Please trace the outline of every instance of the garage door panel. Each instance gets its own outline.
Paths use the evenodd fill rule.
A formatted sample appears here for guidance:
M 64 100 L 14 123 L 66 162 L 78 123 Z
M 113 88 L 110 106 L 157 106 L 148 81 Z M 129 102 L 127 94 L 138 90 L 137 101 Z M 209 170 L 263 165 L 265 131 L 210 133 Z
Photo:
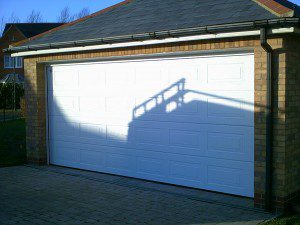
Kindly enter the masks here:
M 221 119 L 223 119 L 227 117 L 236 119 L 237 118 L 241 118 L 245 119 L 245 117 L 250 113 L 252 116 L 252 113 L 250 112 L 247 112 L 244 106 L 245 102 L 242 100 L 237 100 L 233 101 L 230 99 L 212 98 L 208 98 L 206 102 L 202 102 L 207 110 L 207 116 L 209 117 L 213 117 Z
M 171 100 L 166 106 L 165 112 L 163 112 L 169 114 L 171 113 L 177 115 L 185 115 L 190 117 L 191 116 L 201 116 L 201 113 L 199 109 L 199 102 L 198 102 L 194 100 L 190 102 L 183 102 L 182 104 L 181 100 L 177 101 L 177 99 L 175 100 Z M 185 98 L 184 99 L 185 101 Z
M 91 166 L 95 166 L 99 168 L 100 167 L 104 167 L 105 163 L 105 158 L 103 152 L 99 152 L 83 150 L 80 150 L 79 157 L 79 163 L 88 167 Z
M 135 117 L 134 122 L 139 123 L 149 121 L 171 122 L 184 123 L 208 124 L 216 125 L 219 124 L 234 125 L 238 126 L 240 125 L 253 126 L 253 120 L 254 122 L 253 113 L 244 111 L 242 112 L 232 109 L 223 109 L 218 106 L 211 106 L 207 107 L 207 103 L 198 108 L 204 109 L 198 113 L 192 113 L 188 114 L 187 111 L 189 110 L 178 110 L 171 114 L 164 113 L 160 113 L 155 111 L 143 116 L 139 116 Z M 170 104 L 170 109 L 172 106 Z M 221 113 L 224 112 L 224 114 Z M 139 114 L 134 114 L 137 115 Z
M 167 175 L 168 169 L 168 165 L 167 165 L 165 160 L 158 159 L 156 158 L 146 157 L 142 156 L 144 157 L 137 157 L 137 174 L 141 175 L 139 176 L 146 175 L 150 175 L 158 177 L 166 177 Z
M 168 145 L 169 141 L 169 131 L 166 129 L 158 129 L 142 127 L 134 127 L 134 135 L 133 139 L 134 139 L 136 143 L 147 143 L 163 145 Z
M 57 146 L 57 143 L 54 143 L 52 146 L 53 151 L 51 153 L 51 158 L 54 159 L 54 163 L 55 161 L 63 163 L 64 162 L 70 162 L 74 163 L 79 162 L 79 151 L 75 151 L 77 150 L 71 147 L 65 146 Z
M 145 114 L 147 112 L 148 115 L 163 115 L 166 111 L 165 107 L 161 106 L 159 106 L 157 105 L 162 103 L 162 97 L 155 98 L 151 98 L 147 99 L 147 97 L 140 96 L 139 100 L 137 97 L 135 100 L 135 106 L 132 113 L 133 118 L 138 118 Z M 146 98 L 146 102 L 145 100 Z M 141 100 L 142 99 L 144 100 Z
M 237 160 L 241 160 L 245 161 L 254 162 L 254 158 L 253 151 L 254 147 L 253 132 L 253 128 L 234 127 L 226 126 L 213 126 L 215 127 L 210 127 L 206 130 L 207 144 L 206 154 L 208 157 L 223 158 L 230 159 L 234 158 Z
M 111 169 L 117 172 L 123 174 L 121 173 L 134 172 L 135 170 L 135 164 L 136 162 L 135 157 L 129 156 L 130 155 L 112 154 L 107 154 L 106 157 L 106 165 L 107 169 Z
M 169 134 L 170 139 L 170 143 L 168 143 L 172 146 L 196 148 L 201 148 L 204 142 L 204 136 L 203 132 L 199 132 L 182 130 L 170 130 L 170 136 Z
M 106 104 L 106 112 L 111 114 L 115 116 L 119 116 L 125 113 L 126 115 L 130 114 L 128 115 L 132 116 L 132 111 L 127 109 L 133 109 L 135 106 L 135 99 L 131 97 L 122 96 L 122 92 L 121 94 L 120 92 L 121 96 L 115 97 L 107 97 L 105 98 Z
M 254 73 L 253 67 L 249 67 L 249 63 L 250 64 L 254 65 L 254 58 L 235 56 L 223 57 L 219 57 L 211 58 L 206 58 L 203 63 L 199 75 L 201 83 L 201 90 L 235 90 L 252 91 L 254 87 L 254 82 L 252 82 L 252 77 L 248 75 Z
M 239 170 L 230 168 L 225 168 L 222 166 L 208 166 L 207 171 L 207 175 L 209 184 L 213 185 L 226 186 L 234 187 L 238 185 L 240 185 L 240 178 L 241 174 Z
M 171 65 L 169 65 L 168 69 L 163 72 L 168 73 L 169 83 L 167 84 L 172 85 L 177 82 L 183 80 L 183 83 L 184 85 L 192 83 L 200 84 L 199 73 L 201 65 L 199 62 L 196 61 L 192 63 L 194 64 L 189 65 L 188 60 L 184 61 L 186 62 L 173 62 L 173 64 Z M 188 82 L 186 79 L 183 78 L 188 78 Z
M 137 65 L 137 67 L 135 71 L 136 76 L 135 77 L 135 81 L 134 88 L 138 91 L 144 89 L 142 90 L 146 90 L 150 91 L 154 89 L 152 88 L 156 88 L 158 91 L 162 89 L 166 86 L 168 86 L 168 84 L 169 80 L 167 76 L 165 76 L 165 71 L 163 70 L 158 66 L 142 66 L 142 67 Z M 147 86 L 145 87 L 144 83 L 147 83 Z
M 102 124 L 87 124 L 81 123 L 79 126 L 79 138 L 89 139 L 96 140 L 96 141 L 100 139 L 102 140 L 106 140 L 107 136 L 106 135 L 106 125 Z
M 252 138 L 253 136 L 253 128 L 251 127 L 246 128 L 241 126 L 214 125 L 206 124 L 199 124 L 169 123 L 157 122 L 156 124 L 158 134 L 156 134 L 165 140 L 158 143 L 163 146 L 161 151 L 174 151 L 179 152 L 182 146 L 185 150 L 183 154 L 189 154 L 201 156 L 208 156 L 216 158 L 226 158 L 230 159 L 233 157 L 239 160 L 253 161 L 253 148 L 254 142 Z M 149 148 L 145 145 L 143 146 L 140 144 L 151 144 L 152 148 L 159 149 L 157 143 L 151 139 L 147 142 L 135 142 L 135 137 L 132 137 L 133 141 L 138 144 L 139 148 Z M 145 127 L 151 127 L 152 122 L 144 122 L 138 125 Z M 137 128 L 136 124 L 132 129 L 136 132 L 140 132 L 140 128 Z M 169 141 L 166 145 L 166 139 L 169 137 Z M 167 126 L 168 130 L 164 130 Z
M 253 197 L 254 188 L 253 181 L 254 177 L 254 173 L 248 172 L 254 170 L 254 166 L 252 162 L 246 163 L 234 161 L 227 162 L 225 161 L 213 161 L 208 163 L 206 167 L 207 179 L 207 185 L 210 189 L 214 189 L 223 193 L 225 189 L 231 192 L 237 192 L 235 193 L 241 196 L 244 192 L 246 196 Z
M 128 140 L 128 136 L 129 128 L 128 126 L 114 125 L 107 125 L 107 132 L 106 134 L 107 140 L 113 142 L 113 141 L 117 142 L 118 145 L 120 142 L 124 142 L 130 144 L 131 141 L 132 143 L 132 140 Z
M 132 87 L 135 83 L 135 69 L 131 68 L 130 67 L 130 66 L 123 64 L 123 65 L 119 67 L 117 65 L 116 68 L 111 67 L 111 66 L 106 69 L 106 86 L 108 89 L 112 89 L 117 91 L 119 89 L 125 90 L 128 88 Z
M 104 97 L 94 96 L 86 96 L 82 97 L 79 97 L 79 105 L 78 110 L 81 112 L 89 113 L 97 111 L 97 112 L 101 113 L 105 112 L 106 108 L 106 100 Z
M 103 146 L 121 146 L 130 149 L 143 149 L 151 151 L 155 151 L 186 155 L 205 156 L 215 158 L 231 159 L 232 157 L 238 160 L 253 161 L 253 155 L 251 150 L 254 144 L 252 139 L 253 133 L 252 127 L 247 129 L 240 127 L 201 125 L 189 127 L 187 125 L 184 131 L 177 128 L 182 124 L 169 126 L 167 130 L 165 124 L 157 124 L 157 129 L 143 127 L 132 127 L 95 124 L 86 124 L 64 123 L 61 122 L 51 129 L 58 135 L 50 137 L 53 139 L 68 141 L 74 143 L 88 143 Z
M 214 84 L 220 82 L 235 82 L 240 83 L 242 79 L 243 80 L 245 79 L 244 68 L 244 64 L 242 63 L 211 63 L 207 65 L 207 81 L 208 83 L 212 83 Z
M 169 183 L 253 197 L 254 108 L 253 104 L 254 98 L 253 54 L 233 55 L 140 60 L 61 65 L 53 66 L 53 71 L 48 80 L 48 108 L 50 136 L 50 162 L 55 164 Z
M 54 139 L 59 136 L 60 137 L 63 139 L 64 138 L 66 138 L 72 140 L 75 138 L 77 138 L 79 133 L 79 124 L 74 122 L 68 122 L 61 120 L 57 120 L 60 122 L 58 123 L 52 124 L 51 127 L 50 126 L 52 133 L 51 131 L 50 136 L 53 140 Z
M 86 70 L 83 68 L 78 70 L 78 86 L 80 91 L 84 91 L 86 93 L 97 93 L 97 90 L 100 89 L 105 89 L 106 87 L 106 75 L 105 71 L 98 70 L 96 67 L 90 69 L 89 73 L 86 73 Z
M 54 69 L 53 72 L 53 79 L 51 83 L 50 82 L 51 88 L 51 89 L 56 91 L 61 90 L 78 90 L 79 87 L 78 82 L 78 72 L 75 70 L 58 70 Z
M 196 183 L 194 182 L 201 183 L 205 183 L 205 177 L 203 173 L 204 171 L 204 165 L 199 163 L 194 163 L 178 161 L 170 160 L 170 175 L 173 179 L 178 181 L 178 182 L 182 181 Z
M 217 150 L 221 152 L 229 152 L 227 151 L 234 152 L 239 152 L 244 151 L 244 144 L 245 146 L 244 139 L 245 139 L 243 135 L 237 134 L 220 133 L 214 132 L 215 133 L 212 132 L 208 133 L 208 140 L 207 138 L 208 145 L 208 150 L 210 151 Z
M 134 152 L 125 155 L 119 153 L 123 150 L 119 148 L 106 147 L 102 152 L 89 153 L 93 160 L 89 162 L 82 159 L 77 160 L 76 168 L 88 169 L 93 170 L 95 166 L 96 153 L 105 157 L 105 163 L 103 167 L 100 166 L 104 164 L 99 163 L 96 171 L 100 169 L 105 172 L 115 173 L 119 175 L 130 176 L 133 174 L 137 177 L 145 179 L 150 179 L 162 182 L 167 182 L 182 185 L 182 181 L 192 187 L 201 187 L 205 189 L 209 189 L 219 191 L 225 191 L 234 194 L 236 193 L 244 195 L 243 191 L 249 184 L 248 180 L 251 174 L 246 173 L 248 168 L 251 164 L 247 165 L 239 162 L 228 160 L 214 160 L 206 158 L 176 155 L 163 153 L 152 153 L 151 151 L 145 152 L 139 151 L 135 154 Z M 76 161 L 65 160 L 63 158 L 53 163 L 60 165 L 69 164 Z M 65 153 L 64 148 L 59 150 Z M 148 161 L 145 165 L 143 160 Z M 76 152 L 75 148 L 72 152 Z M 134 158 L 136 154 L 137 160 Z M 247 194 L 247 196 L 251 196 L 251 194 Z
M 136 106 L 134 110 L 133 115 L 136 120 L 165 121 L 200 123 L 221 124 L 244 125 L 253 126 L 253 122 L 254 118 L 253 113 L 253 104 L 252 106 L 253 99 L 249 98 L 247 99 L 239 97 L 240 98 L 228 97 L 209 97 L 203 96 L 197 97 L 190 94 L 180 96 L 176 96 L 164 102 L 154 99 L 150 99 L 143 104 Z M 233 96 L 240 95 L 244 93 L 232 93 Z
M 53 96 L 50 100 L 51 100 L 49 105 L 51 110 L 49 110 L 49 114 L 52 115 L 61 115 L 65 113 L 63 112 L 72 113 L 78 113 L 78 97 L 74 96 Z

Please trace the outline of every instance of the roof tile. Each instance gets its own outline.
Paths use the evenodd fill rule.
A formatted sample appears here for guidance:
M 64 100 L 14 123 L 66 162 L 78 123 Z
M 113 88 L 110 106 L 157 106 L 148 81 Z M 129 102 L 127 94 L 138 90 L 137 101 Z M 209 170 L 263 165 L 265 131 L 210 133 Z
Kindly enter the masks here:
M 245 22 L 259 20 L 279 18 L 280 16 L 271 12 L 264 7 L 251 0 L 162 0 L 127 0 L 117 5 L 98 12 L 90 16 L 69 24 L 64 25 L 59 28 L 39 36 L 21 46 L 84 40 L 109 37 L 144 33 L 167 30 L 231 23 Z M 266 4 L 271 4 L 271 6 L 279 12 L 287 10 L 283 7 L 280 7 L 274 3 L 275 0 L 254 0 L 257 1 L 265 1 Z

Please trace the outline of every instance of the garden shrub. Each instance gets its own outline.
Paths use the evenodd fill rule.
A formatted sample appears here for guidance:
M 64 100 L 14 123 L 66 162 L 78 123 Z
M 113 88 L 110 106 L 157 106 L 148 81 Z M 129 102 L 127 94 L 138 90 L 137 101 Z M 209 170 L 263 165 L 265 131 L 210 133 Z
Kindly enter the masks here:
M 14 99 L 13 101 L 14 95 L 14 84 L 12 83 L 0 83 L 0 109 L 11 109 L 15 108 L 13 106 Z M 16 109 L 19 109 L 20 107 L 20 100 L 23 95 L 24 97 L 24 88 L 22 84 L 15 84 L 15 105 Z

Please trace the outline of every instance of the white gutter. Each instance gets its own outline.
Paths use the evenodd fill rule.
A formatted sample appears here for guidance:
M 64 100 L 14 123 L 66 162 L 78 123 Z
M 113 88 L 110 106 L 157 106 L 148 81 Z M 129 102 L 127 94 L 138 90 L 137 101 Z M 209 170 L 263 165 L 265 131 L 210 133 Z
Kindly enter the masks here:
M 203 40 L 209 40 L 225 38 L 239 37 L 252 36 L 256 36 L 260 35 L 260 30 L 253 30 L 255 31 L 250 31 L 232 32 L 228 33 L 210 34 L 199 35 L 182 37 L 174 38 L 168 38 L 157 40 L 156 38 L 155 40 L 137 41 L 121 43 L 108 44 L 96 45 L 77 47 L 61 48 L 49 49 L 23 52 L 13 53 L 12 57 L 26 56 L 39 55 L 50 54 L 61 53 L 72 52 L 83 51 L 96 50 L 109 49 L 129 47 L 139 46 L 152 45 L 170 43 Z M 293 27 L 288 28 L 282 28 L 274 29 L 270 30 L 270 34 L 274 34 L 293 33 L 298 31 Z

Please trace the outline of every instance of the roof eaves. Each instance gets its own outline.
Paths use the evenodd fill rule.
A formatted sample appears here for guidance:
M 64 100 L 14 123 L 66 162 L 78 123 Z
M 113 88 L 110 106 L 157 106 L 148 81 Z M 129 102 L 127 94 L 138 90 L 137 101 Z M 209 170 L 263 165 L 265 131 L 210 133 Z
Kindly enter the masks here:
M 132 41 L 140 41 L 166 38 L 171 37 L 178 37 L 195 35 L 208 34 L 212 34 L 228 32 L 247 31 L 258 29 L 262 27 L 278 28 L 289 27 L 300 27 L 300 18 L 279 18 L 275 19 L 264 20 L 225 24 L 213 25 L 207 26 L 186 28 L 184 29 L 168 30 L 146 33 L 127 35 L 84 40 L 65 42 L 52 43 L 46 44 L 30 45 L 26 46 L 12 47 L 8 49 L 4 49 L 3 51 L 12 53 L 16 52 L 35 51 L 47 49 L 61 48 L 76 47 L 83 47 L 88 46 L 105 44 L 122 43 Z
M 93 17 L 98 16 L 98 15 L 108 11 L 114 9 L 118 7 L 129 3 L 134 0 L 124 0 L 124 1 L 101 10 L 92 14 L 87 16 L 65 24 L 47 31 L 37 35 L 30 38 L 28 38 L 19 42 L 14 43 L 13 47 L 14 46 L 18 46 L 32 40 L 34 40 L 41 37 L 45 35 L 62 29 L 73 25 L 86 20 Z

